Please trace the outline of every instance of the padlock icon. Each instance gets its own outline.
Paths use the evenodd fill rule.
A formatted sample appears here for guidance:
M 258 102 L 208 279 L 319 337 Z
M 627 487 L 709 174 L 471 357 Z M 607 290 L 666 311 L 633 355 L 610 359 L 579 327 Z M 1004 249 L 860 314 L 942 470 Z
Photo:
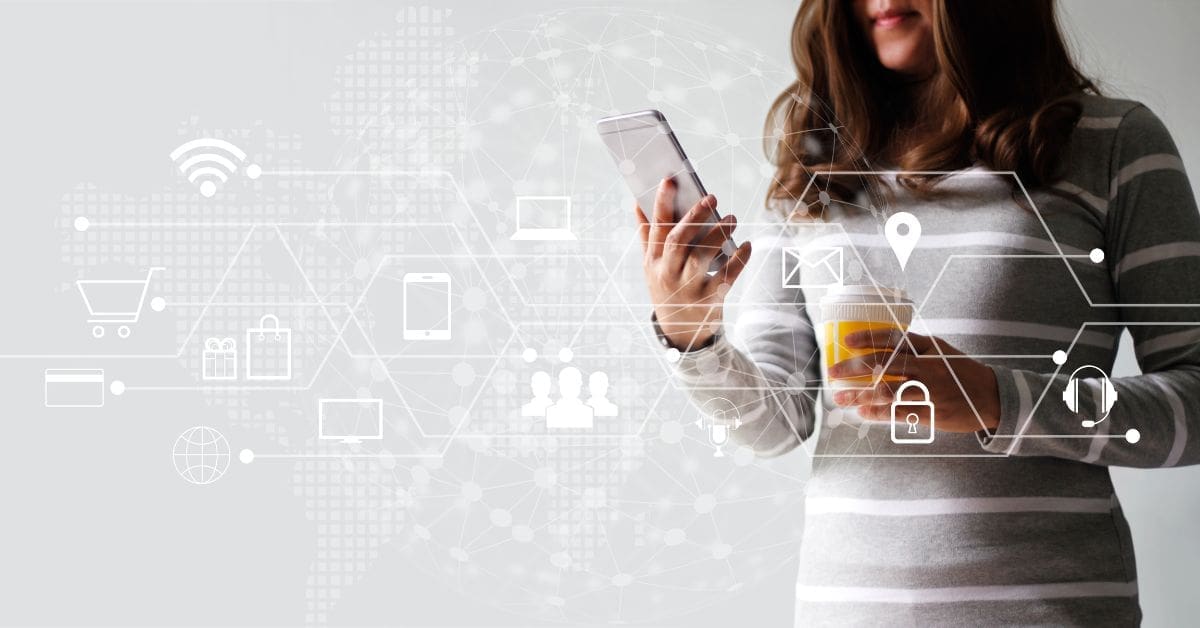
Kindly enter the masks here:
M 891 405 L 891 439 L 894 444 L 928 444 L 933 442 L 935 435 L 935 415 L 934 406 L 930 399 L 930 394 L 926 386 L 919 381 L 911 380 L 903 383 L 895 392 L 895 398 Z M 903 400 L 903 392 L 910 387 L 917 389 L 922 393 L 923 401 L 911 401 Z M 918 428 L 923 412 L 928 412 L 928 435 L 923 434 Z

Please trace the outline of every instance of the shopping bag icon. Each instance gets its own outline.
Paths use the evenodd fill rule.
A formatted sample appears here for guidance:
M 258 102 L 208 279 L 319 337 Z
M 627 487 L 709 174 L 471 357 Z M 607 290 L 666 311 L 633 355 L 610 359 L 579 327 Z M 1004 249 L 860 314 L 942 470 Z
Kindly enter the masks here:
M 783 288 L 824 288 L 843 285 L 843 251 L 841 247 L 785 247 L 782 251 L 782 264 L 781 275 Z
M 246 362 L 246 379 L 258 381 L 281 381 L 290 380 L 292 375 L 292 340 L 291 329 L 282 327 L 277 317 L 273 315 L 266 315 L 261 318 L 258 327 L 247 329 L 245 346 Z
M 202 380 L 235 380 L 237 376 L 237 356 L 236 343 L 233 338 L 208 338 L 205 343 L 202 355 Z

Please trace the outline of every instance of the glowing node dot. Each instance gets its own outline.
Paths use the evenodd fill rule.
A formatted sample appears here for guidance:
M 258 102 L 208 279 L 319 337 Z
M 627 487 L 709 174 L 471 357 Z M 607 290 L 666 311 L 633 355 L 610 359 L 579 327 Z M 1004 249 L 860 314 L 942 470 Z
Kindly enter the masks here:
M 199 190 L 202 195 L 207 198 L 211 198 L 215 194 L 216 190 L 216 185 L 211 181 L 204 181 L 200 186 Z
M 259 178 L 262 174 L 262 169 L 260 165 L 256 164 L 250 164 L 246 169 L 246 173 L 247 177 L 253 180 Z
M 493 525 L 500 527 L 509 527 L 512 523 L 512 515 L 507 509 L 495 509 L 490 512 L 489 518 Z
M 626 176 L 634 174 L 636 170 L 636 164 L 632 160 L 626 159 L 620 162 L 619 166 L 619 170 L 621 174 Z
M 568 348 L 562 348 L 558 353 L 559 360 L 565 363 L 570 362 L 573 358 L 573 351 Z
M 666 351 L 666 358 L 668 362 L 674 363 L 679 361 L 681 357 L 681 352 L 676 348 L 671 348 Z
M 151 307 L 154 311 L 158 312 L 162 312 L 166 307 L 166 302 L 164 298 L 160 297 L 154 297 L 151 301 Z
M 534 537 L 534 533 L 531 527 L 524 525 L 519 525 L 512 528 L 512 536 L 515 541 L 524 543 L 532 541 Z
M 1098 263 L 1102 262 L 1105 258 L 1105 254 L 1103 250 L 1099 248 L 1095 248 L 1089 252 L 1089 259 L 1094 263 Z
M 732 546 L 723 543 L 712 546 L 712 557 L 717 560 L 722 560 L 728 557 L 732 554 Z
M 76 230 L 82 232 L 87 230 L 90 226 L 90 222 L 88 218 L 83 216 L 75 218 L 73 225 Z
M 449 553 L 452 558 L 459 562 L 465 563 L 469 560 L 469 556 L 467 552 L 463 549 L 459 547 L 454 547 L 449 550 Z
M 633 582 L 633 578 L 631 575 L 622 573 L 614 575 L 611 580 L 613 586 L 619 587 L 623 587 L 627 586 Z
M 673 528 L 664 535 L 664 543 L 668 546 L 676 546 L 682 544 L 686 539 L 686 534 L 684 530 L 679 528 Z
M 535 361 L 538 356 L 538 352 L 533 348 L 526 348 L 522 354 L 522 359 L 527 363 L 531 363 Z
M 117 396 L 121 396 L 126 390 L 126 386 L 124 382 L 120 380 L 113 380 L 110 385 L 110 391 L 113 395 Z
M 1052 359 L 1055 364 L 1060 365 L 1064 364 L 1067 360 L 1067 355 L 1065 351 L 1061 350 L 1056 350 L 1052 355 Z
M 1140 437 L 1140 431 L 1134 428 L 1132 428 L 1127 431 L 1125 435 L 1125 439 L 1131 444 L 1139 443 Z
M 255 455 L 253 451 L 249 449 L 244 449 L 239 452 L 239 460 L 244 464 L 249 464 L 253 462 Z
M 740 138 L 737 134 L 729 133 L 724 138 L 727 145 L 731 147 L 737 147 L 740 143 Z

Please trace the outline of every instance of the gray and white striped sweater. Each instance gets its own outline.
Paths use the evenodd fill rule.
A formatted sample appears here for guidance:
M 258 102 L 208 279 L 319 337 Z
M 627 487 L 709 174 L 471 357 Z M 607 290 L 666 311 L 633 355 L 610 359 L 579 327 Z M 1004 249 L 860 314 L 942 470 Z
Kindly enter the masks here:
M 1012 191 L 1012 178 L 976 169 L 949 177 L 937 202 L 916 202 L 901 193 L 886 211 L 908 210 L 919 217 L 925 231 L 904 272 L 900 271 L 877 220 L 864 211 L 831 208 L 826 218 L 845 229 L 780 228 L 796 232 L 764 243 L 730 300 L 731 335 L 700 351 L 683 354 L 675 374 L 697 404 L 722 396 L 740 408 L 742 424 L 731 437 L 765 456 L 780 455 L 803 444 L 815 457 L 808 487 L 797 591 L 797 624 L 1137 624 L 1140 618 L 1132 541 L 1111 482 L 1107 466 L 1157 467 L 1200 463 L 1200 307 L 1200 277 L 1200 215 L 1173 141 L 1157 117 L 1137 103 L 1086 95 L 1083 118 L 1070 139 L 1063 182 L 1030 191 L 1036 213 Z M 935 335 L 992 366 L 998 379 L 1003 411 L 995 436 L 939 433 L 930 446 L 894 445 L 886 423 L 863 423 L 854 413 L 817 406 L 811 389 L 822 382 L 819 311 L 811 307 L 822 291 L 781 287 L 782 249 L 798 243 L 844 247 L 846 281 L 861 283 L 868 274 L 879 284 L 904 287 L 919 306 L 914 331 Z M 1129 329 L 1143 375 L 1113 380 L 1119 397 L 1107 420 L 1088 430 L 1060 398 L 1071 371 L 1083 364 L 1112 367 L 1120 334 Z M 1099 404 L 1096 380 L 1084 379 L 1080 399 L 1087 409 Z M 1140 431 L 1139 442 L 1088 435 L 1122 435 L 1131 427 Z M 1106 254 L 1099 264 L 1087 257 L 1097 247 Z M 1050 359 L 1060 349 L 1069 356 L 1062 366 Z

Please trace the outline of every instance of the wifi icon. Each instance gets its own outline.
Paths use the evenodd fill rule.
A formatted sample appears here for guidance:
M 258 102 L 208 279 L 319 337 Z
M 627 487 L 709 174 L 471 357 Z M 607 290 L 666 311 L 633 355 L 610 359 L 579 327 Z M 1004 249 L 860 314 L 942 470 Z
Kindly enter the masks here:
M 202 195 L 207 198 L 215 194 L 219 185 L 225 183 L 246 160 L 246 153 L 228 141 L 212 138 L 200 138 L 182 144 L 170 153 L 171 160 L 177 164 L 179 169 L 193 184 L 197 184 Z M 245 174 L 252 179 L 257 179 L 262 173 L 261 167 L 255 163 L 245 167 Z

